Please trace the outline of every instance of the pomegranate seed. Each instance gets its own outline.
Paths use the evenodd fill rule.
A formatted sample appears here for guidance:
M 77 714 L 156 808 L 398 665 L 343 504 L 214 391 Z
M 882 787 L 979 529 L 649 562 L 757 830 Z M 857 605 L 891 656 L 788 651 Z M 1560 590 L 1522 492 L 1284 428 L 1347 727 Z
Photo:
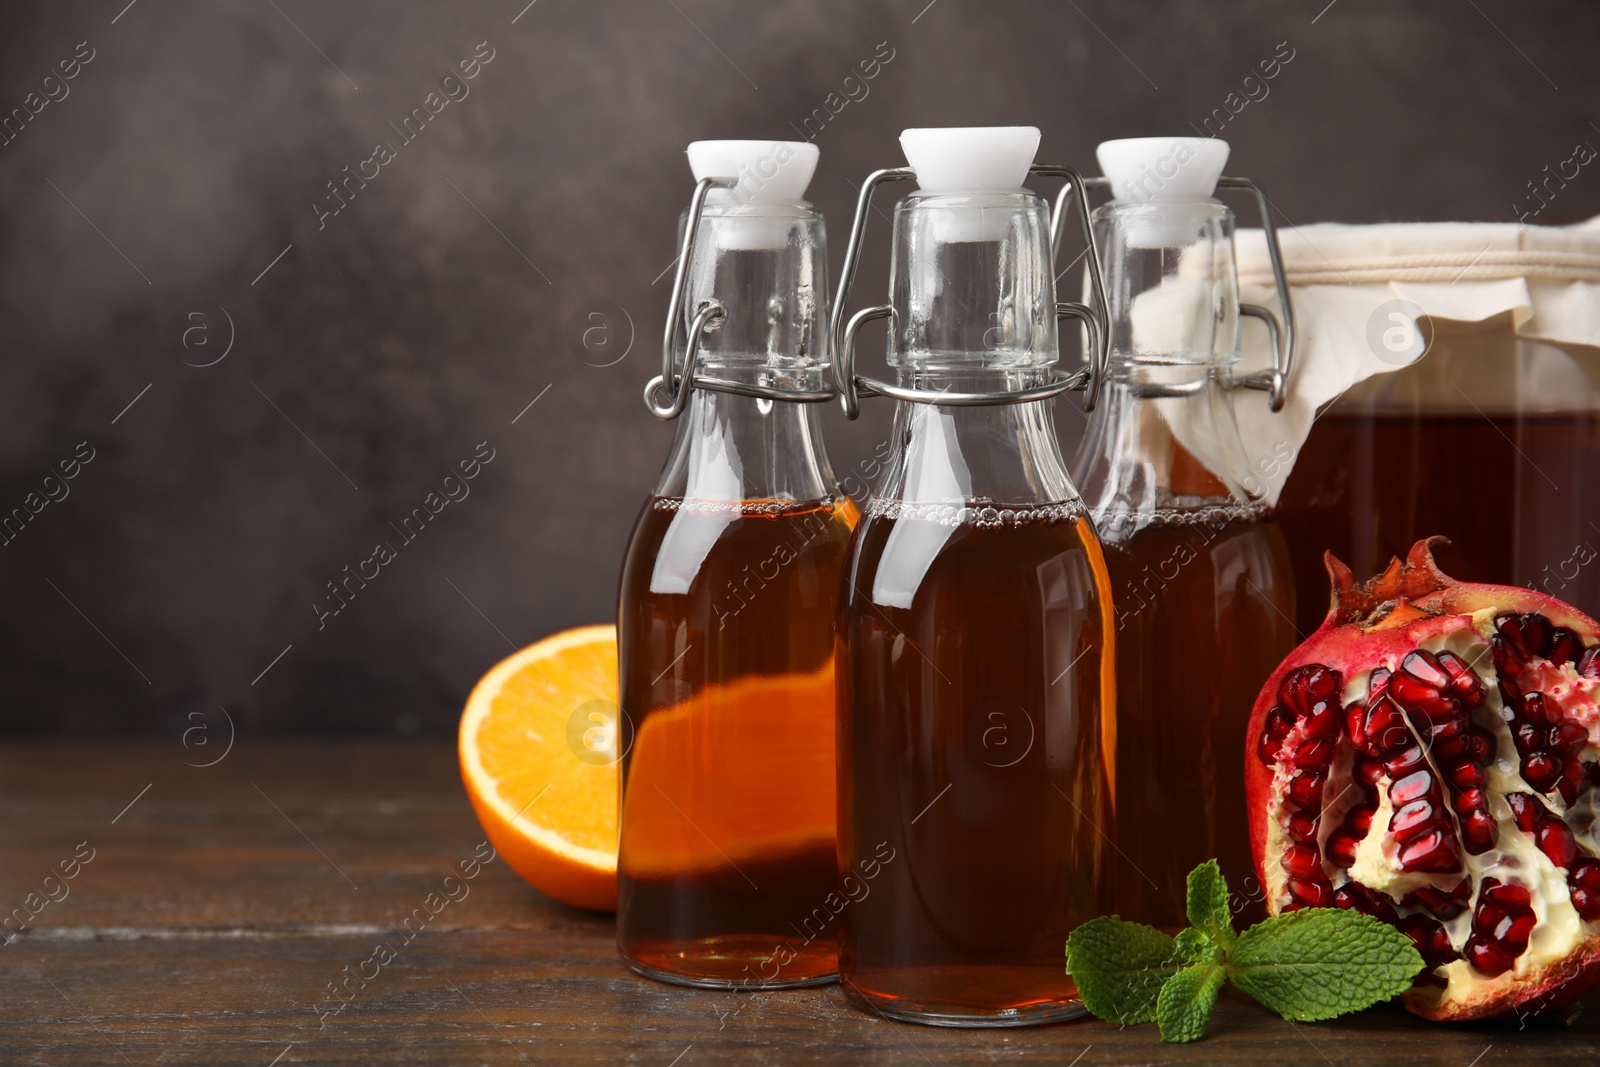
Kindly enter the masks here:
M 1297 768 L 1324 771 L 1331 764 L 1335 751 L 1335 741 L 1328 737 L 1312 737 L 1301 744 L 1296 750 L 1294 760 Z
M 1416 771 L 1393 782 L 1388 790 L 1392 804 L 1399 806 L 1406 805 L 1425 796 L 1433 789 L 1434 781 L 1432 774 L 1426 769 Z
M 1523 719 L 1536 725 L 1554 725 L 1559 723 L 1559 713 L 1551 709 L 1542 692 L 1534 691 L 1525 695 L 1523 699 L 1522 715 Z
M 1450 685 L 1467 709 L 1475 709 L 1483 704 L 1485 695 L 1482 683 L 1469 665 L 1451 652 L 1441 651 L 1437 657 L 1437 661 L 1450 678 Z
M 1565 803 L 1569 806 L 1576 801 L 1580 786 L 1585 776 L 1584 768 L 1575 760 L 1571 760 L 1563 766 L 1560 779 L 1557 784 L 1557 788 Z
M 1306 719 L 1304 730 L 1308 737 L 1337 738 L 1341 730 L 1341 712 L 1337 704 L 1324 701 L 1316 704 Z
M 1384 772 L 1383 764 L 1379 761 L 1363 755 L 1358 754 L 1353 762 L 1352 773 L 1355 780 L 1365 786 L 1376 786 L 1382 777 Z
M 1420 914 L 1413 914 L 1403 918 L 1395 925 L 1412 940 L 1417 950 L 1430 968 L 1451 962 L 1459 957 L 1454 949 L 1442 924 L 1436 920 Z
M 1578 664 L 1578 673 L 1583 676 L 1592 678 L 1600 677 L 1600 645 L 1585 652 Z
M 1550 728 L 1546 744 L 1547 749 L 1568 757 L 1575 755 L 1588 743 L 1588 731 L 1576 721 L 1566 720 Z
M 1531 907 L 1532 893 L 1527 887 L 1501 883 L 1495 878 L 1485 878 L 1480 888 L 1479 901 L 1472 918 L 1472 934 L 1467 943 L 1465 953 L 1470 963 L 1481 972 L 1491 976 L 1505 972 L 1526 949 L 1536 918 Z
M 1421 836 L 1424 830 L 1434 827 L 1439 820 L 1439 813 L 1427 797 L 1409 802 L 1391 814 L 1389 832 L 1403 842 Z
M 1496 927 L 1494 935 L 1497 940 L 1510 946 L 1526 946 L 1536 922 L 1535 914 L 1530 909 L 1510 916 L 1501 924 Z
M 1487 899 L 1497 904 L 1513 906 L 1525 906 L 1531 904 L 1531 892 L 1527 887 L 1511 884 L 1503 884 L 1492 878 L 1484 879 L 1480 893 L 1480 900 Z
M 1449 920 L 1461 914 L 1466 907 L 1464 902 L 1431 886 L 1422 886 L 1405 895 L 1400 903 L 1407 906 L 1422 906 L 1440 919 Z M 1470 893 L 1470 878 L 1464 881 Z
M 1346 826 L 1364 836 L 1370 829 L 1372 820 L 1376 810 L 1376 804 L 1363 804 L 1352 808 L 1347 815 Z
M 1527 783 L 1539 792 L 1548 792 L 1560 778 L 1560 768 L 1552 758 L 1542 752 L 1534 752 L 1522 761 L 1522 776 Z
M 1479 905 L 1473 916 L 1472 925 L 1474 931 L 1498 941 L 1504 939 L 1494 933 L 1509 922 L 1509 915 L 1506 909 L 1491 901 L 1483 900 Z
M 1342 909 L 1353 910 L 1372 916 L 1391 925 L 1397 925 L 1399 918 L 1392 900 L 1385 894 L 1372 890 L 1358 882 L 1351 880 L 1334 892 L 1334 906 Z
M 1333 897 L 1332 887 L 1325 883 L 1290 878 L 1288 885 L 1291 894 L 1305 907 L 1326 907 L 1331 905 Z
M 1486 764 L 1494 755 L 1496 748 L 1495 738 L 1488 731 L 1478 727 L 1473 727 L 1468 734 L 1471 746 L 1473 761 L 1479 764 Z
M 1368 742 L 1365 732 L 1366 710 L 1365 705 L 1360 702 L 1353 702 L 1345 708 L 1346 724 L 1346 731 L 1350 738 L 1353 746 L 1359 751 L 1367 748 Z
M 1486 771 L 1479 763 L 1468 761 L 1453 764 L 1447 771 L 1447 780 L 1452 788 L 1464 791 L 1468 790 L 1481 791 L 1486 781 Z
M 1538 751 L 1541 741 L 1541 732 L 1535 724 L 1523 722 L 1517 725 L 1512 735 L 1515 746 L 1520 756 L 1525 758 Z
M 1342 828 L 1330 835 L 1326 844 L 1328 858 L 1337 868 L 1347 870 L 1354 864 L 1361 838 Z
M 1522 830 L 1530 835 L 1534 833 L 1537 819 L 1539 815 L 1547 813 L 1547 808 L 1532 794 L 1520 792 L 1507 793 L 1505 798 L 1512 812 L 1515 823 Z
M 1282 867 L 1292 875 L 1302 879 L 1310 879 L 1323 873 L 1319 854 L 1315 844 L 1297 842 L 1292 844 L 1286 849 L 1280 862 Z
M 1426 664 L 1429 672 L 1438 675 L 1441 681 L 1432 685 L 1415 677 L 1407 667 L 1419 653 L 1413 651 L 1406 659 L 1400 671 L 1391 679 L 1388 696 L 1412 711 L 1420 713 L 1433 720 L 1439 720 L 1454 716 L 1457 712 L 1457 702 L 1452 698 L 1444 695 L 1440 690 L 1448 683 L 1448 679 L 1430 663 Z
M 1498 832 L 1496 824 L 1485 811 L 1479 810 L 1465 815 L 1460 821 L 1461 834 L 1463 846 L 1470 854 L 1479 855 L 1494 847 L 1497 842 Z
M 1537 613 L 1530 612 L 1521 614 L 1504 613 L 1494 618 L 1498 636 L 1504 640 L 1513 654 L 1525 665 L 1529 660 L 1547 655 L 1550 649 L 1552 627 L 1548 619 Z
M 1592 922 L 1600 918 L 1600 891 L 1579 886 L 1570 888 L 1570 898 L 1575 909 L 1583 920 Z
M 1289 673 L 1281 684 L 1278 695 L 1280 703 L 1289 708 L 1297 721 L 1308 713 L 1315 704 L 1333 699 L 1342 687 L 1342 678 L 1338 672 L 1320 664 L 1309 664 L 1297 668 Z
M 1325 779 L 1325 775 L 1317 770 L 1295 776 L 1287 785 L 1287 794 L 1302 808 L 1320 810 Z
M 1498 976 L 1511 968 L 1514 959 L 1492 943 L 1470 937 L 1466 946 L 1466 959 L 1478 971 L 1490 977 Z
M 1403 871 L 1444 871 L 1460 869 L 1460 855 L 1455 843 L 1443 830 L 1436 828 L 1403 844 L 1397 858 L 1399 865 Z
M 1258 743 L 1257 752 L 1258 759 L 1267 766 L 1273 766 L 1276 762 L 1281 743 L 1293 729 L 1294 721 L 1292 714 L 1279 704 L 1271 708 L 1265 718 L 1263 733 Z
M 1409 745 L 1384 763 L 1386 773 L 1394 780 L 1397 781 L 1427 767 L 1427 760 L 1423 749 L 1416 745 Z
M 1278 705 L 1271 708 L 1265 720 L 1265 730 L 1267 735 L 1280 740 L 1288 735 L 1294 726 L 1294 717 L 1284 706 Z
M 1577 845 L 1573 834 L 1564 821 L 1553 816 L 1547 816 L 1539 821 L 1534 837 L 1536 845 L 1550 860 L 1555 866 L 1565 869 L 1570 868 L 1578 853 Z
M 1396 682 L 1413 679 L 1435 690 L 1443 689 L 1450 684 L 1451 679 L 1432 655 L 1420 648 L 1407 654 L 1400 663 L 1400 674 L 1395 680 Z
M 1315 841 L 1320 821 L 1320 813 L 1309 812 L 1302 810 L 1290 814 L 1284 822 L 1292 837 L 1300 841 Z
M 1583 645 L 1578 635 L 1568 628 L 1560 627 L 1553 631 L 1547 658 L 1558 667 L 1564 664 L 1577 662 L 1583 653 Z
M 1573 866 L 1569 874 L 1569 882 L 1600 893 L 1600 861 L 1585 857 L 1577 861 Z
M 1342 677 L 1338 672 L 1317 664 L 1316 669 L 1308 678 L 1306 688 L 1308 695 L 1315 701 L 1319 702 L 1333 700 L 1343 687 Z

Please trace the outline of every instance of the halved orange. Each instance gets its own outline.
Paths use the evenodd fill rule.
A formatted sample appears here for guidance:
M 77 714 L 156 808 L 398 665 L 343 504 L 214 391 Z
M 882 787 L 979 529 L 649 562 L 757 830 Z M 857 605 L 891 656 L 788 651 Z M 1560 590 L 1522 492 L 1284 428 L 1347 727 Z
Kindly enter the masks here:
M 517 874 L 550 897 L 574 906 L 597 911 L 615 911 L 618 820 L 618 768 L 616 763 L 618 683 L 616 629 L 610 624 L 569 629 L 524 648 L 493 667 L 476 685 L 465 706 L 458 733 L 461 770 L 468 795 L 491 844 Z

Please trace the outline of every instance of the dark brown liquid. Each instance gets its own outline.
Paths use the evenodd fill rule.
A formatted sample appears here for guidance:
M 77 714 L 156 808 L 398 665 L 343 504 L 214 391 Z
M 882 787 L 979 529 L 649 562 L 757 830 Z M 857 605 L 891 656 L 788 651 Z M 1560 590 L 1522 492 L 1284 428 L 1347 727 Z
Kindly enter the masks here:
M 835 700 L 832 629 L 840 573 L 856 511 L 850 503 L 749 502 L 732 505 L 655 500 L 641 517 L 625 564 L 619 618 L 622 726 L 621 833 L 618 861 L 618 942 L 625 959 L 645 972 L 713 984 L 772 986 L 824 979 L 836 969 L 835 894 Z
M 1321 554 L 1329 549 L 1363 579 L 1379 572 L 1393 556 L 1403 557 L 1416 540 L 1438 533 L 1452 542 L 1435 550 L 1441 570 L 1463 580 L 1534 586 L 1593 614 L 1600 606 L 1600 415 L 1586 413 L 1534 416 L 1359 414 L 1337 412 L 1324 415 L 1314 424 L 1281 497 L 1278 513 L 1293 561 L 1298 591 L 1298 627 L 1308 634 L 1319 625 L 1328 608 L 1329 585 Z
M 944 523 L 927 518 L 872 516 L 862 521 L 841 608 L 840 693 L 840 869 L 853 902 L 844 909 L 839 972 L 848 994 L 887 1014 L 998 1021 L 1069 1013 L 1077 991 L 1064 972 L 1063 943 L 1074 926 L 1110 910 L 1111 809 L 1104 751 L 1115 725 L 1104 563 L 1089 522 L 1078 512 L 1058 508 L 1016 511 L 1021 520 Z
M 1116 800 L 1119 845 L 1116 911 L 1122 918 L 1172 930 L 1184 927 L 1187 873 L 1210 858 L 1217 858 L 1230 888 L 1236 921 L 1242 927 L 1265 917 L 1264 897 L 1254 872 L 1243 792 L 1247 724 L 1261 685 L 1297 642 L 1293 631 L 1294 595 L 1288 557 L 1276 524 L 1240 516 L 1238 509 L 1169 513 L 1118 541 L 1115 524 L 1103 524 L 1105 554 L 1116 608 L 1117 695 Z

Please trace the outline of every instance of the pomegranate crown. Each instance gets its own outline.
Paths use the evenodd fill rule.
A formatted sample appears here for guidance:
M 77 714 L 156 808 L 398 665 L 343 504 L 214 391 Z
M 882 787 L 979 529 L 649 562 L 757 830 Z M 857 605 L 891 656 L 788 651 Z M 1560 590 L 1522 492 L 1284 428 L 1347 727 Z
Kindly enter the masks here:
M 1342 626 L 1354 623 L 1366 630 L 1404 625 L 1417 619 L 1438 615 L 1447 609 L 1441 604 L 1425 601 L 1458 583 L 1438 569 L 1431 550 L 1435 544 L 1449 544 L 1448 538 L 1436 535 L 1416 541 L 1403 560 L 1393 557 L 1384 571 L 1365 582 L 1357 581 L 1351 569 L 1330 551 L 1323 554 L 1331 583 L 1331 601 L 1329 614 L 1324 625 Z

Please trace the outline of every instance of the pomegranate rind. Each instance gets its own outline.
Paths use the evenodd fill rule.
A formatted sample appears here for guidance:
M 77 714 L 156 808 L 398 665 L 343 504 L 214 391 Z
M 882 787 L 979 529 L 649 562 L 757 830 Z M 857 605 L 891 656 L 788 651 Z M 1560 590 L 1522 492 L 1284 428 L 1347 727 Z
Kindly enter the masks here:
M 1503 1016 L 1530 1019 L 1558 1012 L 1574 1003 L 1600 983 L 1600 939 L 1590 937 L 1575 955 L 1521 972 L 1515 971 L 1476 984 L 1465 994 L 1450 995 L 1452 987 L 1418 986 L 1401 995 L 1401 1002 L 1408 1010 L 1426 1019 L 1443 1022 L 1468 1021 Z
M 1246 800 L 1256 873 L 1270 913 L 1277 914 L 1288 902 L 1278 860 L 1290 838 L 1273 816 L 1283 803 L 1277 795 L 1287 780 L 1281 768 L 1265 765 L 1256 753 L 1269 713 L 1279 701 L 1279 690 L 1291 672 L 1315 663 L 1331 667 L 1346 677 L 1384 663 L 1395 665 L 1410 651 L 1432 644 L 1451 632 L 1475 627 L 1473 617 L 1498 611 L 1538 612 L 1556 626 L 1572 629 L 1592 644 L 1600 639 L 1600 624 L 1566 603 L 1530 588 L 1459 582 L 1438 570 L 1431 549 L 1446 539 L 1436 537 L 1417 542 L 1403 560 L 1395 559 L 1380 575 L 1362 583 L 1331 553 L 1324 555 L 1332 586 L 1329 611 L 1318 630 L 1293 651 L 1266 681 L 1255 704 L 1246 738 Z M 1492 978 L 1468 970 L 1465 962 L 1452 963 L 1437 973 L 1467 976 L 1443 986 L 1418 986 L 1401 997 L 1405 1007 L 1426 1019 L 1460 1021 L 1504 1015 L 1531 1017 L 1565 1008 L 1600 983 L 1600 924 L 1586 923 L 1572 952 L 1554 960 L 1521 960 L 1515 968 Z M 1576 716 L 1588 727 L 1593 721 L 1592 711 Z M 1290 736 L 1296 742 L 1301 737 L 1299 724 Z

